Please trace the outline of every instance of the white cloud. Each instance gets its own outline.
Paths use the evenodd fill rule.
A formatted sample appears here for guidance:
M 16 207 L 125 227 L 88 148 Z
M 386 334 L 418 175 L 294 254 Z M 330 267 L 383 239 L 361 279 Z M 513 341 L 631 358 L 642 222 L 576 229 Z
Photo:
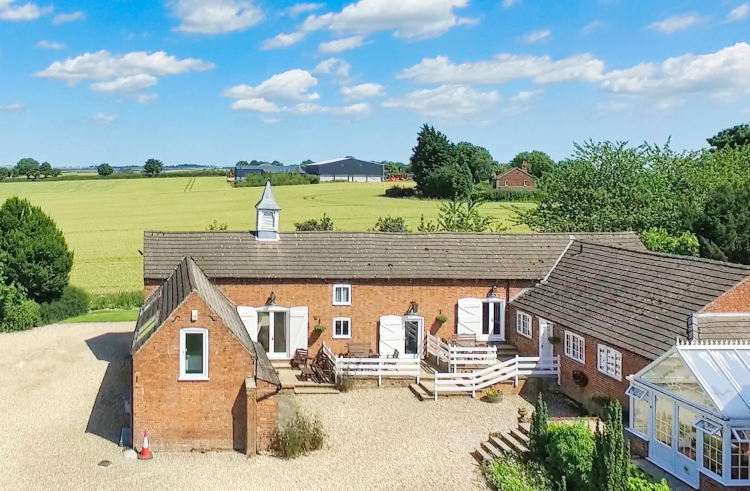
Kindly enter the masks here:
M 62 13 L 55 15 L 52 22 L 57 25 L 60 24 L 83 20 L 86 18 L 85 13 L 81 11 L 77 11 L 70 13 Z
M 141 104 L 147 104 L 154 101 L 158 99 L 158 94 L 140 94 L 136 96 L 136 101 Z
M 51 11 L 51 7 L 40 7 L 36 4 L 31 2 L 20 4 L 13 0 L 0 0 L 0 20 L 13 21 L 27 21 L 34 20 Z
M 580 30 L 580 32 L 584 34 L 590 34 L 595 31 L 601 28 L 605 24 L 600 20 L 596 19 L 583 26 Z
M 540 29 L 528 33 L 523 36 L 523 42 L 529 44 L 540 43 L 549 40 L 552 32 L 548 29 Z
M 295 17 L 301 14 L 311 12 L 320 9 L 326 5 L 322 3 L 298 3 L 286 9 L 286 14 L 292 17 Z
M 667 59 L 660 64 L 644 63 L 625 69 L 608 72 L 605 76 L 602 85 L 605 89 L 618 94 L 663 95 L 676 97 L 680 94 L 704 93 L 721 100 L 732 100 L 744 94 L 750 94 L 750 87 L 747 83 L 747 77 L 750 72 L 750 44 L 742 42 L 709 54 L 699 55 L 687 54 Z
M 704 21 L 704 18 L 693 12 L 689 12 L 669 17 L 660 21 L 654 22 L 647 27 L 647 29 L 655 30 L 667 34 L 671 34 L 685 30 Z
M 317 79 L 306 70 L 298 69 L 294 69 L 274 75 L 256 86 L 238 85 L 224 90 L 222 95 L 239 100 L 261 98 L 273 100 L 298 101 L 313 101 L 319 99 L 319 94 L 308 90 L 317 85 Z
M 445 56 L 424 59 L 418 64 L 403 70 L 398 74 L 398 78 L 406 78 L 425 83 L 463 83 L 470 82 L 484 84 L 499 84 L 519 78 L 530 78 L 538 84 L 576 80 L 591 82 L 601 80 L 604 69 L 604 63 L 588 54 L 580 54 L 554 61 L 548 56 L 500 54 L 487 61 L 469 62 L 455 65 Z
M 113 123 L 117 120 L 118 116 L 117 115 L 102 113 L 98 113 L 91 118 L 96 123 L 102 125 L 109 125 Z
M 503 0 L 502 3 L 502 7 L 505 8 L 509 8 L 514 6 L 518 4 L 520 4 L 520 0 Z
M 276 113 L 280 111 L 280 109 L 278 105 L 261 97 L 251 98 L 239 99 L 232 103 L 231 108 L 235 110 L 244 110 L 255 111 L 265 113 Z
M 264 17 L 261 11 L 252 0 L 172 0 L 170 4 L 175 15 L 182 22 L 176 30 L 189 33 L 212 34 L 219 34 L 245 30 L 258 24 Z
M 281 118 L 275 118 L 265 117 L 261 117 L 260 119 L 263 123 L 270 124 L 277 123 L 281 121 Z
M 351 65 L 347 62 L 339 58 L 329 58 L 317 64 L 312 73 L 316 73 L 336 76 L 340 78 L 345 78 L 349 76 Z
M 262 50 L 269 50 L 283 48 L 291 46 L 304 39 L 306 33 L 298 32 L 294 32 L 290 33 L 281 33 L 272 38 L 265 40 L 262 45 Z
M 57 50 L 61 50 L 65 48 L 65 45 L 61 43 L 45 40 L 40 40 L 35 46 L 42 49 Z
M 309 115 L 321 113 L 327 113 L 352 119 L 358 120 L 366 117 L 371 114 L 371 106 L 367 103 L 360 103 L 339 107 L 324 106 L 312 103 L 300 103 L 287 109 L 291 113 L 299 115 Z
M 360 0 L 346 6 L 339 12 L 329 12 L 324 14 L 308 16 L 298 30 L 305 33 L 325 29 L 336 32 L 363 35 L 384 31 L 392 31 L 395 37 L 411 39 L 425 39 L 439 36 L 456 26 L 475 23 L 475 19 L 463 18 L 456 15 L 453 10 L 466 7 L 469 0 Z
M 446 118 L 457 118 L 478 113 L 483 111 L 500 100 L 498 91 L 482 92 L 465 85 L 442 85 L 433 89 L 419 89 L 402 96 L 389 99 L 383 103 L 383 107 L 413 109 L 425 115 Z
M 373 97 L 384 96 L 384 88 L 382 85 L 374 83 L 364 83 L 359 85 L 344 87 L 341 88 L 341 93 L 345 101 L 350 101 Z
M 156 84 L 158 80 L 155 76 L 144 73 L 120 77 L 108 81 L 92 83 L 89 88 L 96 91 L 112 93 L 119 92 L 135 92 L 152 86 Z
M 364 43 L 364 36 L 352 36 L 350 37 L 344 38 L 321 43 L 318 50 L 322 53 L 337 53 L 361 47 Z
M 14 102 L 12 103 L 7 104 L 3 105 L 0 105 L 0 111 L 7 112 L 19 112 L 24 111 L 26 106 L 23 103 L 19 102 Z
M 522 91 L 513 96 L 508 99 L 509 105 L 503 109 L 503 113 L 507 115 L 514 116 L 520 114 L 529 110 L 533 102 L 541 95 L 543 91 L 539 89 L 535 90 L 529 91 Z
M 62 80 L 72 87 L 84 80 L 94 81 L 89 88 L 94 90 L 108 92 L 132 92 L 154 85 L 159 77 L 212 69 L 215 64 L 198 59 L 192 58 L 179 59 L 162 51 L 152 53 L 140 52 L 132 52 L 122 55 L 114 55 L 105 50 L 92 53 L 86 53 L 76 57 L 54 62 L 45 69 L 34 75 L 38 77 Z
M 726 19 L 727 22 L 731 22 L 740 21 L 750 17 L 750 3 L 744 3 L 731 10 Z

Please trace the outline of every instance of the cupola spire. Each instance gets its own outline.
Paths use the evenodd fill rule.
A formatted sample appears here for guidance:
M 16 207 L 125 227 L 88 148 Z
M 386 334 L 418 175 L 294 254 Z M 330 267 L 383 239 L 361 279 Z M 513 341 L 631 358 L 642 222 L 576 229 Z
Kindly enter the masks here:
M 256 222 L 257 233 L 256 238 L 259 240 L 268 240 L 272 241 L 279 240 L 279 213 L 281 208 L 276 201 L 273 195 L 270 181 L 267 181 L 261 198 L 256 205 L 257 215 L 257 224 Z

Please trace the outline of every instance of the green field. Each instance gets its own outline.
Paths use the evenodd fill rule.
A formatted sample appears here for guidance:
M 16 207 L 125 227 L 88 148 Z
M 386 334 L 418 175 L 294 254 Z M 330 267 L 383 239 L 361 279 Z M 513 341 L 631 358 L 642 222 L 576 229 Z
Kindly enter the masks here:
M 0 202 L 14 195 L 26 198 L 49 213 L 61 228 L 75 255 L 71 283 L 93 293 L 140 289 L 142 285 L 142 261 L 138 250 L 142 248 L 142 230 L 204 230 L 213 219 L 227 223 L 230 230 L 250 230 L 255 228 L 255 206 L 263 188 L 233 188 L 221 177 L 182 178 L 0 183 Z M 274 194 L 281 207 L 281 229 L 293 231 L 295 222 L 327 214 L 333 219 L 337 231 L 364 231 L 373 227 L 378 217 L 388 215 L 404 217 L 414 230 L 421 214 L 433 219 L 437 214 L 438 201 L 388 198 L 382 194 L 393 183 L 324 183 L 312 185 L 274 187 Z M 499 218 L 510 227 L 511 203 L 487 203 L 482 208 L 484 213 Z M 535 206 L 529 203 L 514 206 Z

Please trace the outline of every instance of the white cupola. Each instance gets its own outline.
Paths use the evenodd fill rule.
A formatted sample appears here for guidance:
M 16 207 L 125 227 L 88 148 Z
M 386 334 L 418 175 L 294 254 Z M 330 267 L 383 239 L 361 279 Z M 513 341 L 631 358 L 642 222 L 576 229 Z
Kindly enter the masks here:
M 261 199 L 256 205 L 257 215 L 257 220 L 256 225 L 257 231 L 256 240 L 265 240 L 274 241 L 279 240 L 279 213 L 281 209 L 274 197 L 272 193 L 270 181 L 268 181 L 265 186 Z

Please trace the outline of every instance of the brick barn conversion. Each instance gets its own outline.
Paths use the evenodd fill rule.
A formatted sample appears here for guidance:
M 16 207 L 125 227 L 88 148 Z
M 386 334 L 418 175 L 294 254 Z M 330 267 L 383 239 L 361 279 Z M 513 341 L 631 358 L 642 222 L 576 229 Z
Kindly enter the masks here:
M 425 344 L 439 338 L 446 342 L 468 336 L 479 345 L 500 345 L 540 360 L 556 358 L 561 391 L 590 408 L 606 398 L 622 401 L 626 413 L 638 401 L 628 389 L 629 379 L 681 342 L 750 338 L 750 266 L 648 252 L 634 233 L 518 234 L 472 233 L 426 233 L 406 234 L 322 232 L 279 233 L 279 207 L 268 183 L 257 207 L 257 232 L 144 232 L 144 286 L 148 299 L 140 314 L 133 343 L 133 434 L 148 426 L 155 448 L 241 448 L 250 453 L 267 447 L 269 434 L 275 423 L 275 394 L 279 384 L 271 364 L 291 359 L 299 348 L 345 355 L 353 344 L 369 346 L 370 356 L 418 360 L 426 355 Z M 684 480 L 652 452 L 655 424 L 633 433 L 633 448 Z M 681 425 L 672 424 L 673 452 L 677 452 Z M 182 367 L 197 367 L 199 380 L 187 380 Z M 139 366 L 159 367 L 147 377 Z M 650 415 L 656 417 L 654 404 L 649 406 Z
M 514 167 L 496 176 L 494 180 L 494 188 L 499 189 L 522 190 L 534 190 L 537 186 L 536 178 L 528 172 L 528 168 L 525 163 L 521 168 Z

